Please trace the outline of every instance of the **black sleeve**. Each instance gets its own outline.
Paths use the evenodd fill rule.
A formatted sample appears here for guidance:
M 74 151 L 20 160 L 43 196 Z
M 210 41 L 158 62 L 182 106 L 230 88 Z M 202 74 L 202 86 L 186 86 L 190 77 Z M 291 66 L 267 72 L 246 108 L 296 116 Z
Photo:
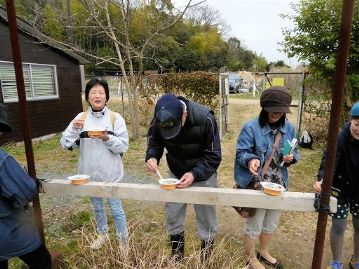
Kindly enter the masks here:
M 334 174 L 336 173 L 337 167 L 342 157 L 343 147 L 342 143 L 343 143 L 342 139 L 339 138 L 341 138 L 340 133 L 338 139 L 337 144 L 337 148 L 336 152 L 335 165 Z M 317 180 L 319 181 L 323 179 L 324 178 L 324 174 L 325 166 L 327 155 L 327 151 L 326 149 L 323 153 L 319 169 L 318 168 Z
M 221 160 L 221 148 L 219 134 L 216 121 L 212 114 L 210 112 L 207 116 L 205 127 L 205 146 L 203 150 L 203 154 L 201 158 L 197 161 L 191 172 L 194 175 L 195 181 L 202 181 L 206 180 L 214 173 L 215 173 L 220 164 Z

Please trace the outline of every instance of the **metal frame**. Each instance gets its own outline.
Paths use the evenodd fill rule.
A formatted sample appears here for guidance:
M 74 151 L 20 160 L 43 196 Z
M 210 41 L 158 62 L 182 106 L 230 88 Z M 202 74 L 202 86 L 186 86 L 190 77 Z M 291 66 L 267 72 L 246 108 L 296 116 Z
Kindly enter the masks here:
M 229 92 L 228 81 L 229 73 L 227 72 L 220 72 L 219 77 L 219 135 L 221 140 L 227 133 L 223 134 L 223 110 L 224 106 L 225 106 L 226 116 L 224 122 L 226 128 L 228 127 L 228 99 Z M 222 86 L 222 81 L 223 77 L 225 80 L 225 86 L 223 90 Z M 225 99 L 227 102 L 226 104 L 224 104 L 223 100 L 223 96 L 225 96 Z

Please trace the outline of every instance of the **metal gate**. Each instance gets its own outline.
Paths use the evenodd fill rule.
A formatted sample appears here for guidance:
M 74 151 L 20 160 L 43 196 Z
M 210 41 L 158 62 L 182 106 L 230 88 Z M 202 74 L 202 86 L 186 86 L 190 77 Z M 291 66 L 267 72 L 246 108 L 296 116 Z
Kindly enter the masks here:
M 219 76 L 219 111 L 220 115 L 219 120 L 219 131 L 220 139 L 221 139 L 227 134 L 228 130 L 228 104 L 229 88 L 228 81 L 229 73 L 220 73 Z

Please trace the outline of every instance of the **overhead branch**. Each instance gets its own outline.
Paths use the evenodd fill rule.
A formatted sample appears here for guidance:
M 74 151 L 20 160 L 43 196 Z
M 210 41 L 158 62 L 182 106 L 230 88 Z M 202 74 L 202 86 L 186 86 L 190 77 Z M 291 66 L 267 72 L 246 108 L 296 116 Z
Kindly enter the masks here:
M 89 1 L 92 3 L 97 2 L 95 3 L 98 8 L 103 10 L 106 14 L 107 24 L 108 24 L 109 15 L 108 12 L 105 7 L 98 4 L 97 1 L 91 0 L 82 0 L 90 11 L 91 16 L 95 21 L 98 26 L 102 29 L 104 33 L 111 41 L 125 49 L 126 47 L 126 45 L 119 41 L 116 37 L 116 35 L 113 35 L 113 27 L 111 24 L 111 28 L 107 25 L 107 27 L 104 26 L 102 22 L 98 19 L 99 12 L 96 12 L 96 9 L 91 5 L 90 5 Z M 104 3 L 108 3 L 108 1 L 107 1 Z
M 174 19 L 171 23 L 168 24 L 158 28 L 154 33 L 150 35 L 144 43 L 141 49 L 141 53 L 142 55 L 144 51 L 149 42 L 160 33 L 170 28 L 174 25 L 181 19 L 182 19 L 185 13 L 190 6 L 192 0 L 189 0 L 187 4 L 178 17 Z

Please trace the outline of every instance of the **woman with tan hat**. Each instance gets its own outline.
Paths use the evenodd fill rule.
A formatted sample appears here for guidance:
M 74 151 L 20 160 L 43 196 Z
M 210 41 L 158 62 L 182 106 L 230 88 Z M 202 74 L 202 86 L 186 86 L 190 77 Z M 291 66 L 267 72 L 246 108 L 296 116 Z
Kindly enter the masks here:
M 289 108 L 292 98 L 288 91 L 285 87 L 281 87 L 275 86 L 263 91 L 260 101 L 262 109 L 258 117 L 244 124 L 237 141 L 234 174 L 235 181 L 238 188 L 248 188 L 255 180 L 274 181 L 281 184 L 284 188 L 288 189 L 288 172 L 287 168 L 298 160 L 299 156 L 296 146 L 291 153 L 285 156 L 283 153 L 283 146 L 286 141 L 290 141 L 297 136 L 294 127 L 290 124 L 286 118 L 286 113 L 290 112 Z M 265 268 L 262 263 L 269 265 L 274 268 L 283 268 L 283 264 L 269 253 L 269 245 L 279 222 L 281 211 L 276 210 L 257 208 L 254 215 L 250 215 L 240 214 L 247 218 L 244 233 L 244 238 L 245 252 L 248 257 L 248 268 L 261 269 Z M 255 244 L 258 236 L 260 249 L 256 253 Z

